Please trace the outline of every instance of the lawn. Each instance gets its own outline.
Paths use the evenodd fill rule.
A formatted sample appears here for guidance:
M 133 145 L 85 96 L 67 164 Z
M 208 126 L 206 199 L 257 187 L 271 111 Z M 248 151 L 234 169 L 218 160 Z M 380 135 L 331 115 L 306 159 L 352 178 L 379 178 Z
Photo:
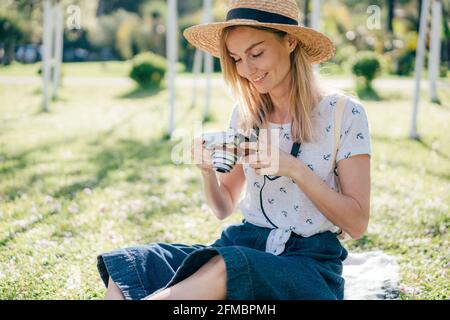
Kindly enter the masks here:
M 168 91 L 142 92 L 134 90 L 133 84 L 103 83 L 93 86 L 81 82 L 63 87 L 60 99 L 52 104 L 50 113 L 40 113 L 41 98 L 38 86 L 33 84 L 2 83 L 0 87 L 0 222 L 0 299 L 101 299 L 105 291 L 96 269 L 96 257 L 99 253 L 123 247 L 154 242 L 207 243 L 215 239 L 226 225 L 241 221 L 240 211 L 223 221 L 217 220 L 206 205 L 199 172 L 191 165 L 174 165 L 171 161 L 171 149 L 178 141 L 163 141 L 168 115 Z M 405 299 L 450 299 L 449 268 L 450 138 L 447 132 L 450 121 L 450 92 L 441 90 L 442 105 L 427 103 L 423 93 L 419 117 L 419 131 L 422 135 L 422 141 L 407 140 L 412 104 L 410 100 L 412 92 L 398 92 L 394 89 L 381 92 L 382 102 L 364 102 L 371 126 L 373 148 L 372 175 L 372 209 L 369 230 L 362 239 L 344 244 L 352 251 L 382 250 L 397 257 L 401 268 L 401 282 L 405 289 L 401 297 Z M 202 113 L 202 103 L 191 109 L 191 87 L 181 86 L 177 96 L 176 127 L 189 132 Z M 208 129 L 224 128 L 231 111 L 232 100 L 221 85 L 213 88 L 211 112 L 214 120 L 206 125 Z M 124 66 L 110 67 L 116 76 Z M 0 75 L 18 75 L 4 69 Z M 20 75 L 33 75 L 22 70 Z

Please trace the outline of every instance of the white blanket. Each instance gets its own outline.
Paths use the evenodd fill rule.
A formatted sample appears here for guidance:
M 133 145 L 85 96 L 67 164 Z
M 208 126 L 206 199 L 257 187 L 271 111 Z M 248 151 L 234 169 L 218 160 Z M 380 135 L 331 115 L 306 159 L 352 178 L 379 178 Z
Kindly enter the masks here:
M 386 254 L 380 251 L 372 251 L 363 253 L 350 253 L 343 263 L 343 275 L 345 282 L 344 300 L 369 300 L 392 299 L 399 299 L 399 267 L 395 257 Z

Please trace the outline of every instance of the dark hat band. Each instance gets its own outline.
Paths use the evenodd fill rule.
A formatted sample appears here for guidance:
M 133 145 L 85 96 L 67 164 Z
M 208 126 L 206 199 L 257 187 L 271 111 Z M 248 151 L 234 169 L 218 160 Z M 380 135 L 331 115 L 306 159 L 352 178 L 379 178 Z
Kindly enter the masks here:
M 292 25 L 298 25 L 298 21 L 294 19 L 278 14 L 250 8 L 236 8 L 230 10 L 227 15 L 226 21 L 234 19 L 247 19 L 256 20 L 262 23 L 272 23 Z

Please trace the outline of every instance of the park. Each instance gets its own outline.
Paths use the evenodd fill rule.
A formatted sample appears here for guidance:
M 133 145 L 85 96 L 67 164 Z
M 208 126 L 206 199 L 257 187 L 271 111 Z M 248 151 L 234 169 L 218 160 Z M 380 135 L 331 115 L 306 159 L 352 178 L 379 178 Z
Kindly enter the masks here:
M 105 290 L 96 268 L 96 256 L 100 253 L 133 245 L 164 242 L 193 244 L 213 242 L 224 227 L 243 220 L 238 210 L 226 220 L 216 219 L 205 201 L 201 175 L 193 165 L 172 163 L 172 150 L 181 139 L 177 132 L 192 132 L 192 123 L 202 123 L 205 130 L 222 130 L 227 127 L 234 102 L 222 79 L 219 60 L 202 56 L 181 37 L 183 29 L 200 21 L 223 20 L 227 1 L 211 1 L 211 20 L 205 13 L 204 1 L 178 1 L 178 26 L 170 27 L 170 13 L 165 1 L 133 1 L 134 5 L 108 5 L 106 1 L 48 1 L 49 5 L 60 4 L 63 16 L 60 62 L 52 60 L 45 65 L 45 50 L 37 51 L 29 62 L 19 52 L 42 43 L 45 7 L 39 2 L 13 0 L 0 5 L 0 191 L 0 300 L 103 299 Z M 395 258 L 400 268 L 396 299 L 413 300 L 447 300 L 450 296 L 449 268 L 450 180 L 450 136 L 447 131 L 450 120 L 450 37 L 448 15 L 450 2 L 427 0 L 428 11 L 421 8 L 432 26 L 434 4 L 439 2 L 444 13 L 439 21 L 439 62 L 433 66 L 432 27 L 420 35 L 417 1 L 379 1 L 382 17 L 381 30 L 371 30 L 366 25 L 368 1 L 342 1 L 321 2 L 319 27 L 339 43 L 335 58 L 317 68 L 321 86 L 339 90 L 360 100 L 368 115 L 372 142 L 371 172 L 372 176 L 371 215 L 368 230 L 361 239 L 345 241 L 349 252 L 381 251 Z M 4 20 L 18 30 L 11 52 L 7 39 Z M 390 2 L 396 2 L 396 9 L 389 28 L 385 26 Z M 76 16 L 81 17 L 80 29 L 68 29 Z M 299 7 L 312 9 L 312 1 L 297 1 Z M 178 41 L 165 40 L 168 32 L 178 33 Z M 422 61 L 415 57 L 422 40 Z M 434 67 L 436 75 L 433 83 L 430 71 Z

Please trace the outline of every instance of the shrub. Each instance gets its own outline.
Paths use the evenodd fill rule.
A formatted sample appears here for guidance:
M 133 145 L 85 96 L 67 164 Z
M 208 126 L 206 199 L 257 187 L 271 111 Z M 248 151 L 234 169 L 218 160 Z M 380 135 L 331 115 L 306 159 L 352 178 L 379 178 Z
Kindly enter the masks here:
M 375 53 L 364 51 L 358 53 L 355 58 L 352 65 L 352 71 L 355 75 L 359 77 L 363 77 L 366 81 L 366 82 L 369 87 L 371 83 L 381 71 L 381 65 L 379 59 Z
M 353 74 L 357 76 L 357 92 L 360 98 L 369 98 L 378 99 L 378 96 L 372 86 L 372 81 L 377 77 L 381 70 L 381 65 L 380 61 L 378 57 L 375 53 L 366 51 L 362 51 L 357 54 L 352 62 L 351 67 Z M 365 80 L 361 83 L 360 79 Z
M 11 63 L 14 59 L 14 54 L 15 46 L 21 41 L 27 37 L 24 30 L 18 19 L 6 16 L 5 16 L 0 13 L 0 47 L 3 47 L 4 51 L 4 55 L 0 62 L 6 65 Z
M 409 51 L 408 51 L 404 53 L 398 58 L 396 74 L 399 75 L 404 76 L 408 76 L 414 71 L 415 63 L 415 52 Z
M 140 87 L 149 88 L 149 87 L 154 88 L 160 87 L 162 81 L 165 75 L 167 69 L 166 65 L 167 65 L 165 58 L 151 52 L 147 52 L 135 56 L 133 60 L 133 64 L 132 68 L 130 72 L 130 77 L 139 84 Z

